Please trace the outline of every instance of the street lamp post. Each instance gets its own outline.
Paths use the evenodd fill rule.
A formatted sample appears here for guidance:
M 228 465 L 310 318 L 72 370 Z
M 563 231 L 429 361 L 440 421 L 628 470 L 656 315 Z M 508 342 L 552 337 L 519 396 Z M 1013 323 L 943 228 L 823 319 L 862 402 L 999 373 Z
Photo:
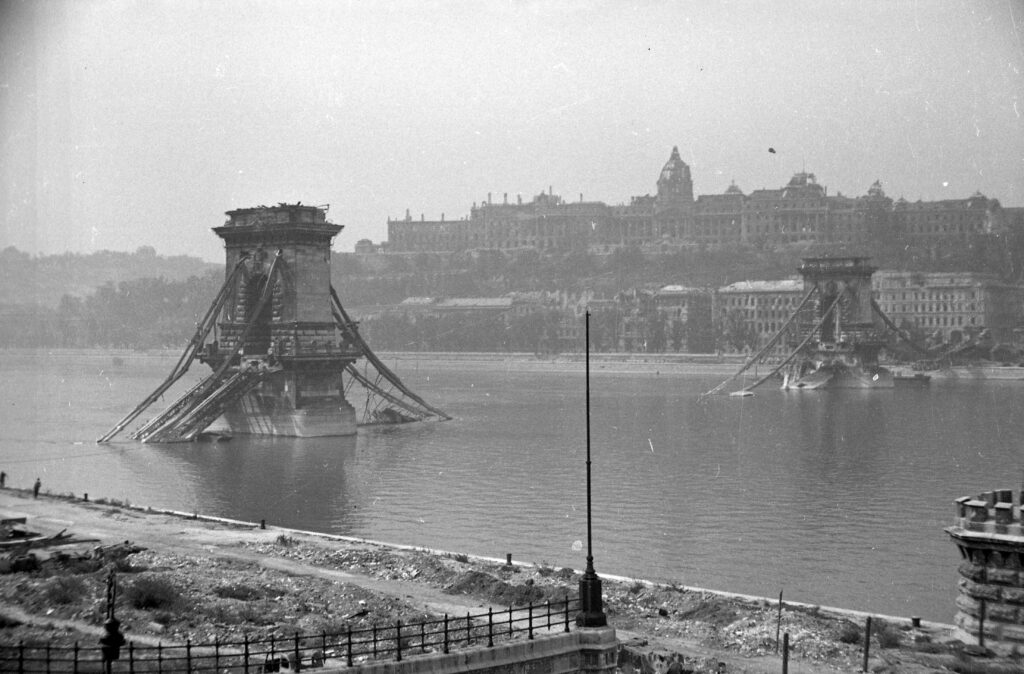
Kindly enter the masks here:
M 117 593 L 116 576 L 112 568 L 107 579 L 106 611 L 107 617 L 103 625 L 104 633 L 99 640 L 103 659 L 104 670 L 105 674 L 111 674 L 112 668 L 112 661 L 119 659 L 120 649 L 126 641 L 120 630 L 120 622 L 114 615 Z
M 590 451 L 591 443 L 590 420 L 590 364 L 589 359 L 590 351 L 589 328 L 590 313 L 588 308 L 585 313 L 586 369 L 586 453 L 587 521 L 587 563 L 585 572 L 579 583 L 581 609 L 575 620 L 578 627 L 603 627 L 607 625 L 607 618 L 603 610 L 601 581 L 594 568 L 593 561 L 592 538 L 591 487 L 591 458 Z

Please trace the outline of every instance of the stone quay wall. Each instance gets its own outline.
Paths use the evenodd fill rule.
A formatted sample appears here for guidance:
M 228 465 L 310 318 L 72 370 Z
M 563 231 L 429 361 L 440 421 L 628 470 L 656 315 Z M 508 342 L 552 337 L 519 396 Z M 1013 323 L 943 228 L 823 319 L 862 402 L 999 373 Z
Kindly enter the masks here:
M 383 663 L 378 662 L 358 665 L 354 668 L 340 667 L 315 670 L 325 674 L 357 671 L 361 674 L 612 674 L 616 667 L 619 644 L 614 628 L 581 629 L 565 634 L 503 644 L 492 647 L 456 651 L 449 654 L 437 654 Z
M 945 529 L 958 547 L 962 557 L 959 573 L 955 636 L 966 643 L 984 646 L 1002 655 L 1024 652 L 1024 530 L 1022 514 L 1024 491 L 1015 494 L 1008 488 L 983 493 L 974 497 L 962 497 L 955 500 L 956 512 L 953 525 Z

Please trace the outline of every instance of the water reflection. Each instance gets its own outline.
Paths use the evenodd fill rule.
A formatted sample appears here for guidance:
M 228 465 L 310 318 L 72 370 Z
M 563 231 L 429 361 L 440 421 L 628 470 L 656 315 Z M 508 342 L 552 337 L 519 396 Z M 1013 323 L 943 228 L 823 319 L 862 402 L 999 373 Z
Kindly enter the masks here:
M 335 530 L 349 531 L 362 525 L 358 510 L 359 489 L 352 479 L 350 467 L 355 458 L 358 440 L 356 436 L 329 438 L 294 438 L 235 436 L 231 441 L 212 443 L 178 443 L 166 445 L 147 445 L 153 449 L 148 456 L 135 454 L 139 461 L 137 480 L 145 481 L 157 471 L 165 488 L 179 490 L 186 500 L 201 504 L 204 512 L 231 513 L 230 517 L 251 521 L 265 520 L 275 525 L 324 531 Z

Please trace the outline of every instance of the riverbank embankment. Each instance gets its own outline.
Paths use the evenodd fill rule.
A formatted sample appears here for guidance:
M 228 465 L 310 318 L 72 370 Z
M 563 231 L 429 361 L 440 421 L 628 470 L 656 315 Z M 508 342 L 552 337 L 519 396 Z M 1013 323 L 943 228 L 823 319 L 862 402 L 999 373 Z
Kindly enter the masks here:
M 592 373 L 635 373 L 703 375 L 730 375 L 736 372 L 745 361 L 742 355 L 686 354 L 664 353 L 615 353 L 590 353 L 590 365 Z M 401 367 L 412 366 L 420 362 L 444 362 L 456 367 L 469 369 L 474 367 L 491 369 L 498 367 L 518 371 L 583 371 L 586 366 L 586 356 L 582 353 L 571 353 L 540 355 L 527 353 L 421 352 L 385 352 L 378 355 L 388 364 L 395 363 Z
M 584 353 L 538 354 L 522 352 L 387 352 L 376 353 L 387 365 L 414 368 L 417 363 L 444 363 L 464 369 L 490 369 L 499 368 L 520 371 L 583 371 L 585 364 Z M 732 375 L 746 361 L 742 354 L 717 355 L 713 354 L 649 353 L 611 352 L 590 354 L 591 369 L 595 372 L 629 373 L 634 372 L 669 373 L 703 375 Z M 137 359 L 177 359 L 182 353 L 177 349 L 64 349 L 43 348 L 39 349 L 4 349 L 3 353 L 12 355 L 63 358 L 74 358 L 94 360 L 106 366 L 123 365 Z
M 28 531 L 50 535 L 63 531 L 83 543 L 32 551 L 39 563 L 35 570 L 0 575 L 4 640 L 90 641 L 102 625 L 105 569 L 90 560 L 94 548 L 128 542 L 138 550 L 117 563 L 123 598 L 117 612 L 130 640 L 200 643 L 242 635 L 291 634 L 407 621 L 560 599 L 577 591 L 580 571 L 524 562 L 473 557 L 463 554 L 297 530 L 117 503 L 43 494 L 34 499 L 29 490 L 0 490 L 0 510 L 23 515 Z M 682 657 L 698 671 L 713 671 L 721 661 L 730 672 L 781 671 L 775 642 L 779 633 L 789 633 L 792 671 L 859 671 L 863 652 L 864 614 L 803 604 L 761 598 L 602 575 L 608 619 L 633 652 L 660 658 Z M 951 626 L 929 623 L 914 627 L 909 620 L 875 615 L 871 646 L 872 671 L 928 671 L 976 658 L 951 639 Z M 156 606 L 134 602 L 139 586 L 163 588 L 165 602 Z

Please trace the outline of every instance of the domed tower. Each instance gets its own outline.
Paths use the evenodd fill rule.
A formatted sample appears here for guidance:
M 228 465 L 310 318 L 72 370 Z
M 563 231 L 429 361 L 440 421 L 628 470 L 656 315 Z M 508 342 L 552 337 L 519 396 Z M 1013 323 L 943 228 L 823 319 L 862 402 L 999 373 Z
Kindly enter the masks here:
M 688 211 L 692 209 L 693 201 L 693 187 L 690 168 L 680 157 L 678 147 L 674 146 L 669 159 L 664 166 L 658 178 L 657 185 L 656 207 L 659 212 L 672 208 L 681 208 Z

